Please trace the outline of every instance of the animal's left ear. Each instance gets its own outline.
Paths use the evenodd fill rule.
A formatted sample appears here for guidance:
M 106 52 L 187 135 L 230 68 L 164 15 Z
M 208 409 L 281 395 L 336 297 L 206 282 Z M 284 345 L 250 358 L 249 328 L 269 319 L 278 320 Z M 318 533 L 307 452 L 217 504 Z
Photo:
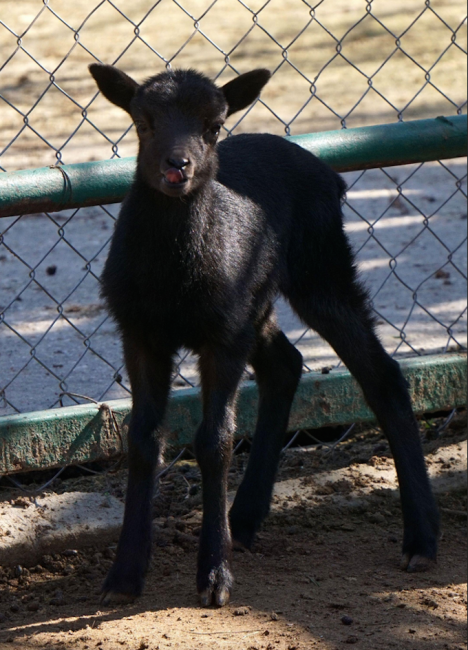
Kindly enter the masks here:
M 220 88 L 224 94 L 229 107 L 228 112 L 228 116 L 247 107 L 255 101 L 260 95 L 262 89 L 271 77 L 270 71 L 263 69 L 258 69 L 242 75 Z

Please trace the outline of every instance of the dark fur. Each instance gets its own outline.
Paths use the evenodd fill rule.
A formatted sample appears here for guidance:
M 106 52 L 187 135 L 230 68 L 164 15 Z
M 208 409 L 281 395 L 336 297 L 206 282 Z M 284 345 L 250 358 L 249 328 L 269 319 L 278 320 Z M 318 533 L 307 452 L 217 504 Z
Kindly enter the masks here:
M 419 437 L 405 382 L 397 363 L 386 354 L 376 336 L 366 293 L 357 278 L 351 250 L 343 229 L 341 203 L 345 189 L 344 181 L 316 157 L 284 139 L 269 135 L 239 135 L 216 145 L 218 127 L 229 113 L 242 109 L 255 100 L 270 74 L 257 70 L 220 89 L 201 74 L 189 70 L 157 75 L 141 86 L 111 66 L 92 65 L 90 69 L 104 95 L 130 113 L 138 127 L 140 146 L 136 178 L 122 208 L 103 275 L 103 293 L 120 329 L 133 395 L 133 409 L 129 431 L 129 481 L 124 523 L 115 562 L 104 585 L 104 601 L 141 594 L 151 549 L 151 502 L 155 468 L 162 456 L 163 442 L 160 429 L 169 395 L 173 355 L 181 345 L 199 354 L 204 418 L 196 435 L 195 448 L 203 479 L 203 515 L 197 582 L 203 605 L 227 603 L 232 585 L 230 566 L 231 536 L 249 548 L 268 510 L 291 405 L 301 374 L 302 357 L 276 325 L 272 303 L 279 292 L 285 296 L 302 320 L 330 343 L 359 382 L 390 443 L 399 475 L 405 532 L 403 547 L 406 567 L 414 571 L 436 556 L 438 517 L 426 473 Z M 249 465 L 228 519 L 226 504 L 226 487 L 234 434 L 236 393 L 246 362 L 253 364 L 260 393 L 259 415 Z M 167 183 L 167 172 L 176 164 L 186 180 L 181 188 Z

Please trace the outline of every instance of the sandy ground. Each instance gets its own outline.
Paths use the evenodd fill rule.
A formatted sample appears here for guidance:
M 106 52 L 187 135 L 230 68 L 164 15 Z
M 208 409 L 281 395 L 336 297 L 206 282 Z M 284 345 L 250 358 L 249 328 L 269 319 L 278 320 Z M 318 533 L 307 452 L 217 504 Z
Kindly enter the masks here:
M 313 9 L 299 0 L 242 3 L 235 0 L 185 0 L 183 9 L 171 0 L 153 4 L 147 0 L 95 3 L 22 0 L 20 13 L 17 2 L 3 0 L 0 9 L 0 113 L 0 166 L 7 171 L 56 163 L 56 152 L 65 164 L 136 153 L 136 138 L 126 115 L 95 94 L 95 86 L 85 67 L 92 61 L 116 62 L 139 80 L 170 65 L 194 66 L 223 81 L 259 65 L 276 71 L 260 102 L 240 120 L 232 118 L 227 126 L 235 131 L 261 131 L 298 133 L 395 121 L 400 110 L 406 120 L 454 113 L 466 98 L 465 78 L 466 58 L 458 47 L 466 47 L 465 5 L 459 0 L 434 0 L 429 9 L 419 0 L 365 3 L 357 0 L 326 0 Z M 0 310 L 5 308 L 4 321 L 0 323 L 0 392 L 0 415 L 47 408 L 58 404 L 60 393 L 69 391 L 104 400 L 127 394 L 119 343 L 99 297 L 97 280 L 102 268 L 117 206 L 64 213 L 1 220 L 0 265 Z M 462 244 L 466 231 L 466 203 L 455 182 L 465 176 L 464 161 L 454 161 L 448 167 L 457 177 L 453 178 L 440 164 L 425 165 L 408 180 L 417 167 L 346 175 L 350 188 L 346 211 L 348 232 L 357 250 L 362 277 L 375 300 L 380 334 L 388 350 L 400 354 L 434 352 L 463 346 L 466 333 L 465 293 L 466 253 Z M 304 355 L 307 368 L 317 369 L 337 362 L 330 348 L 311 332 L 307 332 L 281 300 L 277 306 L 280 323 Z M 176 388 L 197 382 L 194 361 L 186 359 L 174 381 Z M 420 66 L 431 71 L 430 84 Z M 398 197 L 397 184 L 403 187 L 403 197 Z M 400 37 L 398 52 L 393 34 Z M 392 255 L 398 266 L 390 269 Z
M 433 0 L 428 8 L 422 0 L 396 0 L 367 4 L 360 0 L 325 0 L 312 9 L 300 0 L 253 1 L 247 4 L 234 0 L 185 0 L 183 6 L 168 0 L 156 4 L 145 0 L 94 3 L 78 0 L 71 3 L 23 1 L 3 0 L 0 4 L 0 146 L 0 167 L 7 170 L 55 164 L 57 153 L 63 162 L 70 163 L 136 153 L 136 138 L 127 116 L 95 93 L 94 84 L 85 67 L 95 59 L 115 63 L 140 80 L 166 66 L 195 66 L 223 81 L 259 65 L 276 71 L 259 104 L 239 119 L 233 117 L 227 126 L 235 132 L 259 131 L 299 133 L 396 121 L 400 110 L 405 120 L 455 113 L 466 97 L 465 76 L 466 58 L 459 47 L 466 47 L 466 7 L 461 0 Z M 67 391 L 105 400 L 127 394 L 118 339 L 99 298 L 97 278 L 102 268 L 117 206 L 64 213 L 0 220 L 0 311 L 5 308 L 4 321 L 0 323 L 0 393 L 0 415 L 46 408 L 59 404 L 59 394 Z M 452 161 L 448 166 L 455 178 L 438 164 L 425 165 L 410 178 L 416 167 L 347 175 L 350 186 L 346 211 L 348 232 L 357 250 L 361 273 L 378 309 L 379 331 L 388 350 L 400 354 L 434 352 L 463 346 L 466 334 L 465 266 L 466 202 L 455 183 L 465 175 L 464 161 Z M 337 362 L 331 350 L 292 315 L 287 305 L 280 301 L 277 306 L 280 322 L 294 343 L 298 341 L 307 368 L 317 369 Z M 194 360 L 186 359 L 174 381 L 176 388 L 197 382 Z M 393 255 L 399 264 L 393 270 L 388 266 Z M 398 52 L 393 34 L 400 36 Z M 430 84 L 423 70 L 431 70 Z M 403 197 L 395 188 L 403 186 Z
M 99 587 L 114 555 L 115 545 L 100 545 L 43 557 L 39 565 L 27 568 L 0 567 L 0 649 L 101 650 L 165 650 L 170 648 L 184 650 L 337 650 L 350 645 L 367 650 L 466 650 L 466 487 L 456 481 L 460 454 L 466 456 L 466 414 L 460 414 L 442 434 L 437 433 L 438 420 L 421 424 L 424 449 L 442 512 L 443 526 L 439 562 L 429 573 L 408 575 L 398 569 L 401 534 L 400 508 L 392 479 L 394 466 L 388 455 L 388 447 L 378 431 L 361 431 L 330 454 L 326 446 L 289 450 L 282 461 L 272 513 L 264 526 L 251 553 L 236 553 L 233 560 L 236 582 L 232 603 L 223 610 L 198 608 L 194 585 L 197 541 L 200 525 L 200 475 L 192 460 L 182 460 L 162 481 L 154 504 L 155 527 L 154 558 L 143 597 L 134 605 L 108 610 L 99 606 Z M 58 479 L 49 490 L 60 494 L 76 490 L 98 492 L 122 499 L 125 487 L 125 470 L 96 477 Z M 235 457 L 230 475 L 231 490 L 238 485 L 248 456 L 243 452 Z M 21 508 L 25 498 L 4 488 L 1 501 Z M 33 477 L 39 483 L 44 475 Z

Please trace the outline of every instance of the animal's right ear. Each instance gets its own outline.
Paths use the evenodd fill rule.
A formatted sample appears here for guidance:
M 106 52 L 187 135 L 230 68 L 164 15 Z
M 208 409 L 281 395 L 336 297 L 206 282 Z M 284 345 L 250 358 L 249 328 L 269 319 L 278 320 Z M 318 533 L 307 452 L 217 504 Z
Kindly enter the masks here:
M 106 98 L 114 104 L 122 108 L 130 114 L 130 104 L 139 86 L 140 85 L 124 72 L 110 65 L 93 63 L 89 66 L 89 70 L 96 82 L 99 89 Z

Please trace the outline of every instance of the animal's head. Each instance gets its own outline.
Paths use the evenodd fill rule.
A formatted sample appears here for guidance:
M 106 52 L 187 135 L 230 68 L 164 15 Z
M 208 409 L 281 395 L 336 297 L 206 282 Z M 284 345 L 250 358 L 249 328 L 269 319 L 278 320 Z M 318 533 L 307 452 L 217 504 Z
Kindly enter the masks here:
M 138 165 L 145 182 L 155 189 L 171 197 L 179 197 L 193 192 L 216 173 L 217 163 L 216 145 L 221 128 L 228 116 L 247 107 L 258 98 L 263 87 L 270 78 L 270 71 L 259 69 L 240 76 L 220 88 L 204 75 L 192 70 L 180 70 L 158 74 L 140 85 L 125 73 L 110 65 L 93 64 L 88 67 L 100 90 L 107 99 L 129 113 L 135 124 L 139 139 Z

